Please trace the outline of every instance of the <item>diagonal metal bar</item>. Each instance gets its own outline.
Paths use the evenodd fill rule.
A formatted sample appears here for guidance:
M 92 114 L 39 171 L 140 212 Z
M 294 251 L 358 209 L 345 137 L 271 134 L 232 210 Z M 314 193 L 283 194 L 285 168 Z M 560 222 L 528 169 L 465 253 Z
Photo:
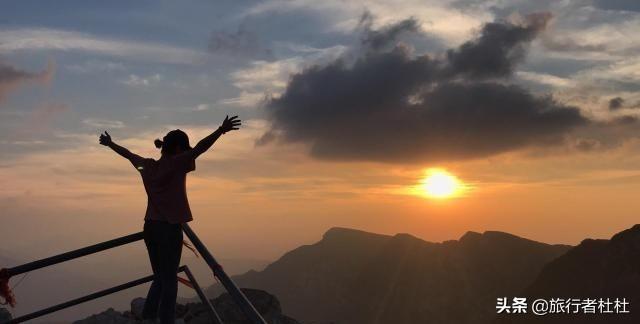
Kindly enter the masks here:
M 21 323 L 36 318 L 67 308 L 89 301 L 93 300 L 124 290 L 146 283 L 152 281 L 154 276 L 150 275 L 145 277 L 134 280 L 117 286 L 100 291 L 75 299 L 28 314 L 10 320 L 7 324 Z M 178 272 L 184 272 L 187 266 L 181 266 L 178 270 Z
M 17 275 L 49 266 L 67 261 L 116 247 L 138 241 L 143 239 L 143 232 L 139 232 L 118 238 L 79 249 L 53 256 L 44 259 L 38 260 L 14 267 L 5 269 L 7 277 L 11 277 Z
M 202 302 L 208 309 L 211 317 L 214 323 L 215 324 L 223 324 L 223 322 L 211 303 L 211 302 L 206 296 L 190 270 L 187 265 L 184 268 L 184 272 L 193 286 Z
M 254 307 L 244 294 L 236 285 L 224 271 L 220 265 L 211 254 L 206 247 L 200 240 L 187 223 L 182 224 L 183 230 L 194 246 L 203 257 L 205 261 L 211 269 L 215 277 L 217 277 L 221 283 L 226 289 L 247 318 L 252 324 L 268 324 Z

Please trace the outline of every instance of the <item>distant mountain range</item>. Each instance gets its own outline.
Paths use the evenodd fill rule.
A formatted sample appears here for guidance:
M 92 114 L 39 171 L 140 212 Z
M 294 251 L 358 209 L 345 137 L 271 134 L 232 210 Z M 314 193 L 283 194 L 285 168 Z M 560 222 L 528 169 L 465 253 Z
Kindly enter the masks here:
M 498 324 L 563 323 L 572 324 L 609 323 L 640 323 L 640 314 L 635 303 L 640 302 L 640 224 L 614 235 L 610 240 L 587 239 L 577 246 L 553 245 L 537 242 L 501 232 L 489 231 L 482 233 L 468 232 L 458 240 L 433 243 L 405 234 L 389 236 L 342 228 L 329 229 L 319 242 L 294 249 L 261 271 L 251 271 L 232 277 L 240 287 L 266 290 L 279 300 L 283 312 L 305 324 L 413 324 L 417 323 L 440 324 Z M 588 300 L 608 299 L 613 303 L 617 299 L 626 301 L 627 314 L 558 314 L 542 316 L 533 315 L 529 306 L 526 314 L 496 314 L 497 298 L 524 297 L 530 303 L 535 299 Z M 111 311 L 86 319 L 93 323 L 113 323 L 109 314 L 126 315 Z M 221 287 L 212 285 L 207 292 L 212 298 L 222 292 Z M 278 305 L 274 314 L 282 314 Z M 187 322 L 196 321 L 197 316 Z
M 304 323 L 367 324 L 440 323 L 455 324 L 492 322 L 496 315 L 496 297 L 501 296 L 515 296 L 523 292 L 536 278 L 545 265 L 571 249 L 568 245 L 550 245 L 529 240 L 505 233 L 490 231 L 482 233 L 469 232 L 456 241 L 433 243 L 405 234 L 389 236 L 342 228 L 332 228 L 316 244 L 303 246 L 289 252 L 260 272 L 252 271 L 232 278 L 241 286 L 266 290 L 278 297 L 285 312 Z M 212 297 L 221 293 L 220 286 L 213 286 L 207 291 Z
M 529 313 L 527 316 L 511 315 L 499 316 L 495 323 L 578 323 L 582 324 L 599 323 L 605 324 L 632 323 L 640 323 L 640 262 L 640 225 L 636 225 L 615 235 L 609 240 L 601 240 L 587 239 L 560 257 L 548 263 L 537 278 L 525 291 L 522 295 L 531 301 L 539 298 L 548 300 L 552 298 L 561 299 L 595 300 L 599 305 L 599 299 L 603 300 L 603 312 L 608 308 L 611 313 L 600 314 L 599 306 L 594 304 L 596 314 L 581 314 L 588 303 L 581 302 L 580 314 L 558 314 L 542 316 L 536 316 Z M 628 302 L 626 309 L 629 313 L 615 313 L 615 299 Z M 621 306 L 617 311 L 622 311 Z M 607 306 L 607 302 L 613 303 Z

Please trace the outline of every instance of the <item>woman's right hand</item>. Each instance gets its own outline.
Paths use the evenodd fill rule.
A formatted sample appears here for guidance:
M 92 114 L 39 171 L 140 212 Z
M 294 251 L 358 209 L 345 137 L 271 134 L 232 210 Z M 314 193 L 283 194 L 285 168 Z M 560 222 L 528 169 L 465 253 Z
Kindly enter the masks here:
M 108 146 L 112 143 L 112 140 L 110 134 L 107 134 L 109 133 L 105 131 L 103 135 L 102 133 L 99 138 L 99 142 L 101 145 Z

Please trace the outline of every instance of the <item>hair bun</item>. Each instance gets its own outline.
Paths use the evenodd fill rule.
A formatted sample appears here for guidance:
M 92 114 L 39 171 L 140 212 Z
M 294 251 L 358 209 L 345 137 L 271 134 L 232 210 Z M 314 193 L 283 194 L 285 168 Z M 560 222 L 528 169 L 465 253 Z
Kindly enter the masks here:
M 155 139 L 154 143 L 157 148 L 161 148 L 163 144 L 163 143 L 164 142 L 159 139 Z

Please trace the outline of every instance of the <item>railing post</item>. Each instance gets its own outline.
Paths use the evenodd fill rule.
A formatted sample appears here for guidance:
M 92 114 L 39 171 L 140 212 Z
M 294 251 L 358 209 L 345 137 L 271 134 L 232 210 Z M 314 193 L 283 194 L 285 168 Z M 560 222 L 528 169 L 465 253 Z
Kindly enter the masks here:
M 184 266 L 184 272 L 193 286 L 202 302 L 208 309 L 212 319 L 213 319 L 214 324 L 223 324 L 221 319 L 215 310 L 209 299 L 206 296 L 188 267 L 189 266 Z
M 217 277 L 221 283 L 229 293 L 236 303 L 241 309 L 247 318 L 253 324 L 268 324 L 254 307 L 248 299 L 224 271 L 220 265 L 215 259 L 186 222 L 182 225 L 184 233 L 185 233 L 211 269 L 215 277 Z

